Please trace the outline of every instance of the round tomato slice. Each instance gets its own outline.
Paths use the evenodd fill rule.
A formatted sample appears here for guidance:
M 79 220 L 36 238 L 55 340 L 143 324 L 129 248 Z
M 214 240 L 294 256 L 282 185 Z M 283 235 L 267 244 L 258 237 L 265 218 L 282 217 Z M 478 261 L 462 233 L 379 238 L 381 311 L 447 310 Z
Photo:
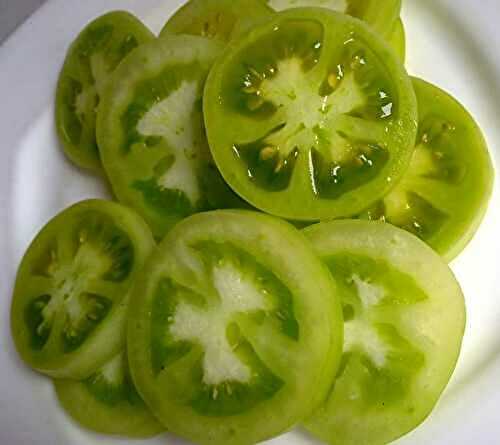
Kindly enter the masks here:
M 276 11 L 280 11 L 292 8 L 303 7 L 320 7 L 329 9 L 353 16 L 366 22 L 378 32 L 387 37 L 391 36 L 391 31 L 395 25 L 400 15 L 401 9 L 401 0 L 268 0 L 268 4 Z
M 492 192 L 494 172 L 487 146 L 481 131 L 470 114 L 452 97 L 438 88 L 420 79 L 413 79 L 419 110 L 419 128 L 416 147 L 410 167 L 398 185 L 384 198 L 363 214 L 366 218 L 381 219 L 403 228 L 419 236 L 447 260 L 451 260 L 463 250 L 478 228 L 485 212 Z
M 210 148 L 221 173 L 234 190 L 258 209 L 292 220 L 310 220 L 343 217 L 358 213 L 387 194 L 408 167 L 414 147 L 417 112 L 415 97 L 410 79 L 393 51 L 363 23 L 346 15 L 319 8 L 297 8 L 275 14 L 266 24 L 253 29 L 247 36 L 234 42 L 215 64 L 207 80 L 204 98 L 205 119 Z
M 344 350 L 341 366 L 326 402 L 305 425 L 311 432 L 326 443 L 338 445 L 362 445 L 387 444 L 413 429 L 428 416 L 448 382 L 457 362 L 465 326 L 465 312 L 464 299 L 459 285 L 448 267 L 437 254 L 418 238 L 387 223 L 344 220 L 316 225 L 304 230 L 316 251 L 330 270 L 341 296 L 345 323 Z
M 137 392 L 129 374 L 126 353 L 120 353 L 84 381 L 62 380 L 55 380 L 54 384 L 59 401 L 70 416 L 83 427 L 99 433 L 137 438 L 145 438 L 152 437 L 164 431 L 164 427 L 155 419 Z
M 30 245 L 21 263 L 17 275 L 11 310 L 11 329 L 18 352 L 26 363 L 36 370 L 56 378 L 84 379 L 123 348 L 125 339 L 125 327 L 126 309 L 130 287 L 154 245 L 151 233 L 145 222 L 130 210 L 116 203 L 90 199 L 77 204 L 60 213 L 45 226 Z
M 121 202 L 136 209 L 151 226 L 155 235 L 160 237 L 181 219 L 195 212 L 213 207 L 231 207 L 240 205 L 240 201 L 223 181 L 213 161 L 207 144 L 203 122 L 201 98 L 206 77 L 213 62 L 221 50 L 221 45 L 216 42 L 193 36 L 170 36 L 144 45 L 128 57 L 116 71 L 111 83 L 103 97 L 98 116 L 98 138 L 103 164 L 116 196 Z
M 160 33 L 160 37 L 170 34 L 187 34 L 205 37 L 211 39 L 216 39 L 226 43 L 247 30 L 261 20 L 273 14 L 273 10 L 266 6 L 262 0 L 190 0 L 169 19 Z
M 96 122 L 96 113 L 103 90 L 110 75 L 125 56 L 138 46 L 154 38 L 153 34 L 135 17 L 127 12 L 117 11 L 102 16 L 90 23 L 79 35 L 69 49 L 58 82 L 56 98 L 56 120 L 58 135 L 66 155 L 78 166 L 96 171 L 101 171 L 101 166 L 95 132 Z
M 242 210 L 223 210 L 191 216 L 174 227 L 148 262 L 134 289 L 128 322 L 128 348 L 132 375 L 139 392 L 152 411 L 169 430 L 196 443 L 211 444 L 253 444 L 282 433 L 307 416 L 324 398 L 338 365 L 342 344 L 342 314 L 331 279 L 325 267 L 315 255 L 304 236 L 289 224 L 266 215 Z

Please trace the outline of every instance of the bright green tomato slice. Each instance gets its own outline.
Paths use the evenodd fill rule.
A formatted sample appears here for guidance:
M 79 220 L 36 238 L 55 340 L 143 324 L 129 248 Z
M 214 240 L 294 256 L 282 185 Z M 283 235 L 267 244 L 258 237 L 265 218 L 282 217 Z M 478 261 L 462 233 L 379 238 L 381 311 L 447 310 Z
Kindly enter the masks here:
M 269 213 L 289 219 L 304 220 L 344 217 L 358 213 L 387 194 L 409 165 L 414 147 L 417 113 L 416 101 L 410 79 L 395 54 L 385 43 L 358 20 L 336 12 L 318 8 L 297 8 L 275 14 L 266 24 L 253 29 L 247 36 L 234 42 L 216 63 L 208 78 L 204 98 L 205 119 L 210 148 L 221 173 L 232 188 L 254 206 Z
M 155 235 L 161 237 L 177 222 L 190 214 L 210 208 L 239 206 L 239 200 L 224 182 L 213 162 L 206 140 L 202 114 L 202 93 L 206 77 L 213 62 L 221 50 L 221 45 L 216 42 L 193 36 L 170 36 L 144 45 L 128 57 L 115 72 L 111 83 L 103 97 L 98 116 L 98 138 L 103 164 L 116 196 L 121 202 L 136 209 L 151 226 Z
M 387 37 L 391 34 L 393 28 L 401 12 L 401 0 L 268 0 L 267 2 L 274 10 L 279 11 L 285 10 L 290 8 L 307 7 L 320 7 L 329 9 L 353 16 L 366 22 L 379 33 Z
M 342 342 L 342 314 L 331 279 L 325 267 L 314 254 L 305 237 L 289 224 L 262 214 L 240 210 L 223 210 L 191 216 L 173 228 L 147 263 L 133 293 L 128 326 L 128 346 L 132 375 L 139 392 L 152 411 L 169 430 L 196 443 L 219 445 L 250 445 L 282 433 L 305 418 L 324 398 L 340 361 Z
M 406 33 L 404 25 L 400 18 L 396 23 L 392 32 L 388 38 L 388 41 L 391 46 L 396 52 L 400 59 L 400 60 L 404 62 L 406 58 Z
M 361 216 L 372 219 L 381 219 L 403 228 L 417 235 L 449 261 L 459 254 L 474 235 L 486 210 L 492 190 L 494 172 L 486 143 L 480 130 L 470 114 L 452 97 L 435 86 L 418 79 L 413 79 L 419 107 L 419 128 L 416 147 L 410 167 L 398 185 L 384 198 L 367 211 Z
M 55 380 L 54 384 L 59 401 L 70 416 L 83 427 L 99 433 L 137 438 L 145 438 L 154 436 L 164 431 L 164 427 L 155 419 L 137 392 L 129 374 L 127 359 L 125 353 L 120 353 L 84 381 L 62 380 Z
M 391 442 L 419 425 L 430 413 L 448 382 L 456 364 L 465 327 L 465 309 L 463 296 L 459 285 L 448 267 L 436 253 L 416 237 L 392 225 L 379 222 L 345 220 L 315 225 L 305 230 L 317 253 L 328 267 L 337 284 L 342 300 L 345 323 L 344 348 L 342 363 L 327 400 L 305 425 L 311 432 L 326 443 L 338 445 L 382 445 Z
M 96 171 L 101 171 L 101 165 L 95 131 L 96 123 L 96 112 L 107 81 L 110 75 L 125 56 L 138 46 L 154 38 L 153 34 L 136 18 L 127 12 L 117 11 L 102 16 L 90 23 L 79 35 L 69 49 L 58 82 L 56 101 L 56 121 L 59 138 L 67 156 L 78 166 Z
M 151 233 L 145 222 L 130 210 L 116 203 L 90 199 L 77 204 L 60 213 L 41 230 L 29 247 L 18 270 L 11 310 L 11 329 L 18 352 L 26 363 L 36 370 L 56 378 L 84 379 L 123 348 L 125 339 L 125 318 L 130 287 L 154 245 Z
M 273 11 L 260 0 L 190 0 L 170 18 L 160 33 L 160 37 L 170 34 L 189 34 L 218 40 L 226 43 L 247 30 L 261 20 L 273 14 Z

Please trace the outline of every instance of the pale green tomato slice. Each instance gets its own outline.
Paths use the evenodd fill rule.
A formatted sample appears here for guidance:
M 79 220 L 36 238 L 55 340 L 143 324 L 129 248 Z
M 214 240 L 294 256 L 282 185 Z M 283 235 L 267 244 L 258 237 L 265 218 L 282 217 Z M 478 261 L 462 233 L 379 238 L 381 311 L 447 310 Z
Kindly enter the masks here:
M 463 294 L 453 274 L 446 264 L 433 250 L 415 236 L 389 224 L 378 222 L 344 220 L 311 226 L 304 231 L 319 256 L 329 268 L 342 298 L 345 326 L 343 360 L 336 379 L 332 380 L 330 393 L 325 403 L 306 423 L 307 430 L 326 443 L 334 445 L 383 445 L 391 442 L 415 428 L 429 415 L 449 381 L 459 356 L 466 318 Z
M 217 40 L 226 43 L 245 32 L 255 24 L 265 19 L 273 14 L 273 10 L 267 6 L 262 0 L 190 0 L 169 19 L 160 33 L 160 37 L 170 34 L 189 34 Z
M 64 380 L 55 380 L 54 384 L 59 401 L 68 414 L 78 423 L 85 428 L 103 434 L 123 436 L 133 438 L 146 438 L 155 436 L 165 430 L 151 413 L 137 392 L 129 374 L 128 365 L 126 354 L 122 352 L 113 358 L 88 378 L 82 381 Z
M 148 263 L 134 289 L 128 324 L 128 348 L 133 379 L 139 392 L 152 411 L 169 430 L 196 443 L 216 445 L 249 445 L 271 438 L 293 427 L 311 412 L 324 398 L 338 366 L 342 342 L 342 316 L 335 289 L 327 270 L 315 255 L 305 237 L 289 224 L 265 215 L 249 211 L 225 210 L 198 214 L 179 223 L 166 237 Z
M 218 167 L 228 184 L 242 197 L 258 209 L 291 220 L 322 220 L 356 215 L 386 195 L 407 170 L 413 152 L 416 133 L 417 107 L 412 84 L 396 54 L 369 27 L 347 15 L 320 8 L 296 8 L 277 13 L 271 19 L 232 44 L 216 62 L 208 77 L 204 95 L 204 114 L 210 148 Z
M 466 109 L 451 96 L 439 88 L 419 79 L 414 78 L 413 83 L 417 97 L 419 110 L 419 129 L 415 151 L 409 168 L 397 186 L 384 198 L 361 215 L 366 218 L 384 220 L 414 233 L 426 242 L 449 262 L 460 253 L 475 234 L 486 211 L 493 188 L 494 171 L 486 142 L 479 127 Z
M 97 133 L 104 167 L 117 198 L 123 203 L 135 209 L 149 223 L 156 237 L 161 237 L 180 220 L 193 213 L 212 208 L 241 206 L 241 202 L 225 184 L 213 162 L 206 140 L 202 112 L 202 95 L 206 77 L 213 62 L 223 47 L 217 42 L 194 36 L 171 36 L 144 45 L 132 54 L 118 67 L 108 88 L 103 96 L 98 115 Z
M 11 309 L 11 328 L 15 344 L 22 359 L 35 370 L 56 378 L 85 379 L 104 363 L 124 348 L 126 313 L 130 289 L 154 245 L 152 235 L 146 223 L 132 210 L 113 202 L 88 199 L 65 210 L 48 222 L 35 238 L 24 255 L 17 274 Z
M 83 29 L 69 48 L 58 82 L 56 98 L 56 122 L 59 139 L 66 155 L 78 166 L 98 172 L 102 171 L 98 146 L 95 133 L 97 109 L 106 84 L 111 74 L 125 57 L 133 50 L 144 43 L 153 40 L 154 36 L 148 28 L 134 16 L 125 11 L 113 11 L 94 20 Z
M 401 10 L 401 0 L 268 0 L 268 4 L 276 11 L 281 11 L 286 9 L 302 7 L 322 7 L 353 16 L 368 23 L 376 31 L 384 36 L 389 37 L 399 17 Z

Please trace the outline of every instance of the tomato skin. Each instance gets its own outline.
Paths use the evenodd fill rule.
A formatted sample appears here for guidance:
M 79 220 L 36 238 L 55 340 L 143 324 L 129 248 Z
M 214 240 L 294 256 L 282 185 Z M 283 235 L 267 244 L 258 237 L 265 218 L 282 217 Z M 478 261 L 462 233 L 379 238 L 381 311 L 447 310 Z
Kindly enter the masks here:
M 136 283 L 129 312 L 128 333 L 128 346 L 132 376 L 137 389 L 152 411 L 171 432 L 201 444 L 252 444 L 275 436 L 286 431 L 323 400 L 338 365 L 342 334 L 339 321 L 342 317 L 335 298 L 335 291 L 323 265 L 311 254 L 303 236 L 289 224 L 259 213 L 237 210 L 225 210 L 194 215 L 178 224 L 166 237 L 146 265 L 143 274 Z M 263 356 L 264 365 L 270 368 L 282 381 L 281 389 L 273 395 L 230 415 L 220 412 L 207 415 L 190 401 L 191 393 L 199 384 L 197 368 L 189 369 L 199 349 L 193 348 L 175 361 L 153 367 L 156 355 L 153 340 L 158 335 L 166 338 L 169 331 L 168 326 L 177 315 L 160 315 L 160 309 L 152 303 L 158 298 L 161 279 L 207 291 L 207 305 L 214 301 L 210 295 L 211 283 L 199 276 L 197 246 L 206 241 L 213 243 L 212 253 L 230 243 L 232 249 L 246 252 L 243 257 L 255 261 L 273 273 L 292 292 L 294 313 L 300 327 L 299 340 L 290 341 L 264 323 L 254 331 L 241 317 L 237 321 L 249 341 Z M 271 334 L 276 340 L 273 347 L 280 351 L 279 365 L 275 353 L 263 352 L 259 333 L 267 339 Z M 175 296 L 171 290 L 164 294 L 165 304 L 174 304 Z M 213 394 L 214 400 L 223 399 L 221 390 Z M 282 348 L 284 344 L 289 345 L 289 358 Z M 246 403 L 244 388 L 240 404 Z M 300 258 L 301 263 L 291 262 L 292 258 Z M 320 350 L 322 359 L 315 365 Z M 283 249 L 283 256 L 277 254 L 277 249 Z M 326 295 L 333 297 L 329 304 Z M 327 320 L 334 320 L 329 326 Z
M 392 442 L 420 425 L 435 407 L 455 368 L 459 356 L 466 323 L 466 312 L 463 293 L 451 270 L 433 250 L 417 237 L 387 223 L 352 220 L 342 220 L 314 225 L 304 230 L 320 258 L 328 265 L 341 291 L 346 323 L 343 363 L 327 400 L 305 423 L 306 429 L 317 438 L 332 445 L 381 445 Z M 358 288 L 357 297 L 362 303 L 363 309 L 352 309 L 352 288 Z
M 102 169 L 95 134 L 96 109 L 104 86 L 110 73 L 127 53 L 140 44 L 154 39 L 152 32 L 133 15 L 124 11 L 113 11 L 95 19 L 83 29 L 69 48 L 59 77 L 56 94 L 55 120 L 59 140 L 67 157 L 77 166 L 102 174 Z
M 204 95 L 206 128 L 212 154 L 224 178 L 234 191 L 256 208 L 279 217 L 299 221 L 324 220 L 352 216 L 358 213 L 355 209 L 363 209 L 387 193 L 395 184 L 409 165 L 416 133 L 417 108 L 413 88 L 405 70 L 397 60 L 393 51 L 365 25 L 360 21 L 338 13 L 320 8 L 297 8 L 278 13 L 264 25 L 253 29 L 246 37 L 234 43 L 215 64 L 208 78 Z M 273 109 L 265 102 L 258 111 L 254 112 L 249 99 L 245 113 L 238 108 L 243 100 L 234 91 L 237 86 L 228 86 L 231 76 L 250 63 L 251 58 L 262 64 L 270 58 L 267 53 L 258 60 L 256 55 L 259 47 L 264 52 L 276 42 L 265 42 L 273 33 L 273 28 L 284 28 L 289 24 L 308 23 L 324 30 L 347 28 L 359 37 L 361 47 L 366 44 L 376 55 L 373 59 L 388 64 L 379 70 L 388 77 L 396 99 L 392 109 L 396 114 L 384 121 L 387 125 L 382 148 L 374 156 L 380 156 L 376 163 L 378 169 L 369 169 L 366 178 L 361 178 L 354 167 L 345 167 L 347 179 L 325 178 L 324 183 L 316 179 L 315 174 L 326 176 L 327 171 L 337 171 L 319 163 L 315 166 L 314 150 L 283 151 L 287 157 L 269 168 L 263 164 L 273 162 L 273 152 L 267 154 L 266 142 L 287 129 L 286 124 L 292 114 L 287 115 L 287 106 L 275 105 Z M 330 127 L 321 127 L 305 126 L 307 131 L 318 132 L 318 144 L 322 144 L 322 130 L 331 131 Z M 345 184 L 345 189 L 323 193 L 322 189 L 328 189 L 333 184 Z M 281 153 L 281 147 L 271 147 L 276 153 Z M 242 153 L 243 149 L 250 153 L 247 158 Z M 261 185 L 264 180 L 273 185 Z M 256 149 L 261 150 L 260 154 L 253 154 Z M 249 88 L 241 87 L 245 94 Z M 328 37 L 323 39 L 323 48 Z
M 124 382 L 118 382 L 118 388 L 103 388 L 98 386 L 104 375 L 97 373 L 84 381 L 62 380 L 54 380 L 54 386 L 59 402 L 71 418 L 85 428 L 102 434 L 123 436 L 133 438 L 146 438 L 153 437 L 164 431 L 163 427 L 153 416 L 136 392 L 127 374 Z M 127 367 L 126 357 L 123 357 L 122 367 Z M 127 373 L 125 369 L 121 369 L 117 372 Z
M 86 200 L 71 206 L 49 221 L 34 239 L 25 254 L 18 269 L 11 308 L 11 332 L 18 352 L 25 363 L 37 371 L 55 378 L 85 379 L 111 357 L 124 348 L 126 313 L 131 285 L 154 246 L 154 240 L 145 222 L 129 209 L 113 202 L 98 200 Z

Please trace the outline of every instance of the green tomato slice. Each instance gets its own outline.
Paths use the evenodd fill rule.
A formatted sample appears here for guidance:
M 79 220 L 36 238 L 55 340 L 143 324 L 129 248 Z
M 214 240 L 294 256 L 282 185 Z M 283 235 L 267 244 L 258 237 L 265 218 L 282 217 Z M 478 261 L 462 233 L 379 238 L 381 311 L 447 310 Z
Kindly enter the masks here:
M 161 237 L 180 220 L 193 213 L 210 208 L 239 206 L 240 201 L 223 181 L 215 166 L 207 144 L 202 115 L 202 93 L 206 77 L 213 62 L 220 53 L 221 45 L 216 42 L 193 36 L 171 36 L 144 45 L 128 57 L 116 71 L 109 87 L 103 96 L 98 115 L 98 138 L 103 164 L 116 196 L 121 202 L 136 209 L 150 225 L 155 235 Z
M 144 43 L 153 39 L 154 35 L 135 17 L 127 12 L 116 11 L 101 16 L 84 28 L 69 49 L 58 82 L 56 97 L 56 122 L 59 139 L 68 158 L 78 166 L 98 172 L 102 170 L 95 131 L 96 123 L 96 111 L 107 82 L 111 74 L 122 60 L 135 48 Z
M 204 98 L 205 120 L 210 148 L 221 173 L 234 190 L 258 209 L 292 220 L 312 220 L 349 216 L 358 213 L 387 194 L 408 167 L 414 147 L 417 113 L 416 101 L 410 79 L 393 51 L 361 22 L 343 14 L 319 8 L 297 8 L 275 14 L 274 18 L 237 41 L 218 59 L 207 80 Z
M 188 34 L 218 40 L 226 43 L 246 31 L 261 20 L 273 14 L 273 11 L 260 0 L 190 0 L 169 19 L 160 33 L 160 37 L 171 34 Z
M 97 200 L 89 200 L 77 204 L 60 213 L 41 230 L 29 247 L 18 270 L 11 309 L 11 325 L 13 337 L 19 354 L 26 363 L 36 370 L 56 378 L 84 379 L 124 347 L 126 310 L 131 285 L 154 245 L 151 233 L 145 222 L 130 210 L 118 204 Z
M 452 97 L 438 88 L 422 80 L 414 78 L 413 82 L 417 97 L 419 110 L 419 128 L 416 147 L 410 167 L 400 182 L 385 198 L 363 213 L 363 217 L 371 219 L 381 219 L 408 230 L 421 238 L 446 259 L 450 261 L 463 250 L 478 228 L 486 210 L 492 192 L 494 172 L 487 146 L 481 131 L 470 114 Z
M 350 15 L 366 22 L 379 33 L 387 37 L 389 36 L 401 12 L 401 0 L 268 0 L 268 4 L 276 11 L 280 11 L 292 8 L 305 7 L 320 7 L 329 9 Z
M 341 366 L 326 402 L 306 423 L 307 429 L 326 443 L 338 445 L 381 445 L 389 443 L 415 428 L 429 415 L 448 382 L 457 362 L 465 326 L 465 312 L 464 299 L 460 287 L 449 268 L 437 254 L 418 238 L 387 223 L 344 220 L 316 225 L 304 230 L 317 253 L 328 267 L 337 284 L 342 300 L 345 323 L 344 350 Z
M 152 437 L 164 431 L 164 427 L 155 419 L 135 389 L 129 373 L 126 354 L 122 352 L 113 358 L 92 375 L 83 381 L 63 380 L 55 380 L 54 384 L 59 401 L 68 414 L 83 427 L 102 434 L 117 435 L 134 438 L 145 438 Z
M 174 227 L 148 262 L 135 287 L 129 312 L 128 347 L 132 375 L 139 392 L 152 411 L 169 430 L 196 443 L 224 445 L 253 444 L 280 434 L 298 423 L 323 400 L 338 366 L 342 344 L 342 314 L 331 279 L 326 269 L 314 254 L 305 237 L 289 224 L 266 215 L 242 210 L 221 210 L 192 216 Z

